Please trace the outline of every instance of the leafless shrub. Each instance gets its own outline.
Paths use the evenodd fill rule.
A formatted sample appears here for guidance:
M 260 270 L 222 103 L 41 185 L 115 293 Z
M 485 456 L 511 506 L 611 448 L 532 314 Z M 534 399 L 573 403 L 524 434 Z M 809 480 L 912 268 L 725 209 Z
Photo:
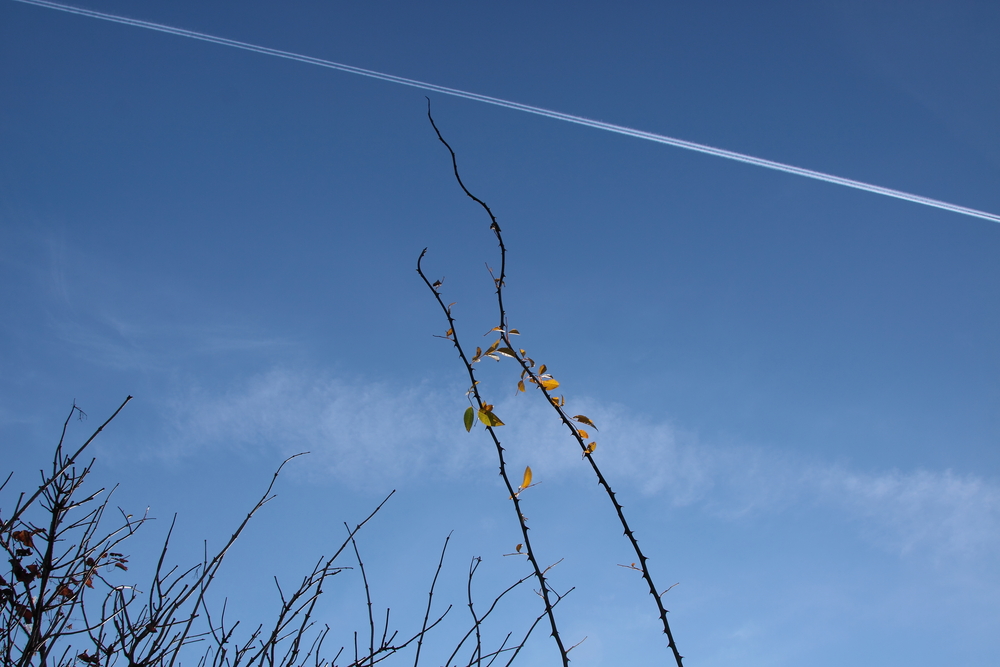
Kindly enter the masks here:
M 350 529 L 331 557 L 319 559 L 294 590 L 286 591 L 275 578 L 280 603 L 272 622 L 238 634 L 241 621 L 227 618 L 225 603 L 216 614 L 206 597 L 228 553 L 258 511 L 273 498 L 274 485 L 288 458 L 277 468 L 264 492 L 219 551 L 186 569 L 167 564 L 166 555 L 175 528 L 172 522 L 149 584 L 139 587 L 125 582 L 130 566 L 125 544 L 150 518 L 112 511 L 110 491 L 85 489 L 95 461 L 79 462 L 86 449 L 132 398 L 128 399 L 72 454 L 63 450 L 71 418 L 83 413 L 75 404 L 63 425 L 50 470 L 43 471 L 36 491 L 18 494 L 9 515 L 0 507 L 0 542 L 10 566 L 0 577 L 0 659 L 4 665 L 23 667 L 169 666 L 194 663 L 202 667 L 366 667 L 394 657 L 419 665 L 424 638 L 441 623 L 452 607 L 433 612 L 434 589 L 444 562 L 447 538 L 431 583 L 426 611 L 419 629 L 404 634 L 390 628 L 390 610 L 377 622 L 367 576 L 356 539 L 360 531 L 385 505 L 393 491 L 362 521 Z M 352 553 L 364 584 L 367 606 L 367 641 L 359 648 L 357 631 L 352 636 L 353 649 L 327 650 L 330 627 L 317 621 L 316 606 L 328 579 L 354 567 L 341 562 Z M 499 594 L 484 614 L 473 614 L 469 629 L 456 642 L 447 665 L 491 664 L 502 656 L 510 665 L 538 621 L 515 643 L 508 633 L 499 647 L 484 648 L 480 631 L 484 622 L 503 597 L 526 580 L 522 579 Z M 454 660 L 473 636 L 475 645 L 468 662 Z M 116 517 L 113 528 L 107 529 L 109 511 Z M 10 475 L 0 488 L 5 493 L 14 473 Z M 470 593 L 475 566 L 468 573 Z

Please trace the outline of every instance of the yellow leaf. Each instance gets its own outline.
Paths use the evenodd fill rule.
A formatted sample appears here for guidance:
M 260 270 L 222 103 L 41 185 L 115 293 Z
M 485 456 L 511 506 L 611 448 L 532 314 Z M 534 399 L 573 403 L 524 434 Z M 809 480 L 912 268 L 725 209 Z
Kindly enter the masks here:
M 596 425 L 587 417 L 583 415 L 577 415 L 571 418 L 575 420 L 575 421 L 586 424 L 597 430 Z
M 553 379 L 548 379 L 546 380 L 540 380 L 541 386 L 547 390 L 553 390 L 561 384 L 559 382 Z
M 495 351 L 499 346 L 502 341 L 499 339 L 496 341 L 487 349 L 486 354 L 488 355 Z
M 522 483 L 518 490 L 523 490 L 527 488 L 531 484 L 532 476 L 532 471 L 529 465 L 525 470 Z
M 519 331 L 516 329 L 510 329 L 508 333 L 510 335 L 520 335 Z
M 486 425 L 492 427 L 501 426 L 505 424 L 490 410 L 482 409 L 478 411 L 478 419 Z
M 592 453 L 595 451 L 597 444 L 596 442 L 590 442 L 586 447 L 583 454 L 587 455 Z
M 516 545 L 516 552 L 520 553 L 522 548 L 523 548 L 523 544 L 520 543 Z
M 543 374 L 546 372 L 547 366 L 544 364 L 542 364 L 539 369 L 538 372 L 539 374 Z
M 525 386 L 523 381 L 519 381 L 517 384 L 518 390 L 521 392 L 525 392 Z
M 511 358 L 516 358 L 516 353 L 511 348 L 507 347 L 503 347 L 496 350 L 497 353 L 502 354 Z
M 450 337 L 454 332 L 453 333 L 453 329 L 450 328 L 446 333 L 446 337 Z
M 468 433 L 470 431 L 473 425 L 475 413 L 474 409 L 470 405 L 466 410 L 464 414 L 464 425 Z
M 589 438 L 589 433 L 582 429 L 577 429 L 578 433 L 581 438 L 585 439 Z

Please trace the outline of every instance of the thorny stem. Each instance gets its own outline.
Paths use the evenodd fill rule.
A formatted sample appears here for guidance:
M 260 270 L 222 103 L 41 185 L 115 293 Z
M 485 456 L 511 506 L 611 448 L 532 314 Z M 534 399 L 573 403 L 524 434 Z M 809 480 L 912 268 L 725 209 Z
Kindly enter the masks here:
M 559 595 L 550 589 L 543 571 L 538 562 L 532 547 L 525 518 L 521 510 L 519 496 L 511 482 L 507 471 L 503 447 L 493 427 L 487 424 L 486 429 L 494 444 L 497 453 L 500 475 L 509 493 L 521 532 L 526 554 L 532 566 L 544 603 L 545 611 L 550 623 L 552 636 L 557 645 L 564 667 L 568 666 L 569 660 L 559 632 L 550 595 Z M 421 262 L 427 250 L 425 247 L 418 258 L 417 271 L 421 278 L 432 292 L 448 321 L 449 328 L 452 332 L 451 338 L 466 369 L 471 383 L 471 391 L 479 410 L 483 410 L 486 404 L 479 391 L 474 369 L 459 341 L 455 321 L 451 313 L 450 307 L 445 304 L 440 294 L 423 272 Z
M 644 554 L 624 514 L 623 508 L 617 499 L 616 495 L 594 458 L 577 429 L 561 406 L 557 405 L 556 400 L 542 384 L 530 366 L 522 357 L 518 355 L 517 360 L 542 392 L 549 403 L 558 414 L 562 422 L 567 426 L 592 468 L 599 483 L 605 491 L 614 508 L 624 532 L 636 555 L 644 579 L 655 602 L 668 643 L 678 667 L 682 667 L 683 656 L 679 653 L 667 617 L 668 610 L 663 606 L 662 597 L 654 583 L 647 564 L 648 559 Z M 510 346 L 509 337 L 504 333 L 505 342 Z
M 500 276 L 494 276 L 499 314 L 498 330 L 501 338 L 508 349 L 514 352 L 514 356 L 524 372 L 542 392 L 548 404 L 553 407 L 583 451 L 584 456 L 589 462 L 600 484 L 607 494 L 637 558 L 643 577 L 655 602 L 661 623 L 677 666 L 682 667 L 683 656 L 678 651 L 667 617 L 667 613 L 647 565 L 647 558 L 640 547 L 611 486 L 603 474 L 580 433 L 558 401 L 544 386 L 523 353 L 519 354 L 510 338 L 507 315 L 503 300 L 503 290 L 505 283 L 506 249 L 499 224 L 489 206 L 469 191 L 460 176 L 455 152 L 442 135 L 430 113 L 430 102 L 428 98 L 428 118 L 440 141 L 448 150 L 451 156 L 455 178 L 465 194 L 483 208 L 491 220 L 490 229 L 494 232 L 500 251 Z M 462 358 L 474 383 L 474 370 L 463 353 Z M 449 309 L 445 308 L 453 332 L 455 327 Z M 443 301 L 435 288 L 431 288 L 443 308 Z M 421 272 L 424 281 L 431 285 Z M 458 348 L 457 335 L 454 342 Z M 564 650 L 560 642 L 560 651 Z

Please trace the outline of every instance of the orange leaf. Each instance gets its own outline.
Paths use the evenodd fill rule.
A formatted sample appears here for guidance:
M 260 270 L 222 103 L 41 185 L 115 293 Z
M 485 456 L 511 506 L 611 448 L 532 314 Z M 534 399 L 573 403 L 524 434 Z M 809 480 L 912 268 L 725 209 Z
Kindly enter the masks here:
M 29 548 L 33 548 L 33 538 L 34 532 L 27 530 L 21 530 L 19 531 L 14 531 L 11 535 L 14 539 Z

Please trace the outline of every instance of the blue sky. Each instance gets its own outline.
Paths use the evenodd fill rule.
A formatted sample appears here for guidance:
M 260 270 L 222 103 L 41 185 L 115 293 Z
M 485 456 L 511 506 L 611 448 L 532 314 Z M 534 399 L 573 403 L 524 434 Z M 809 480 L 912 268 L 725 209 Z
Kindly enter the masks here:
M 311 66 L 4 0 L 0 5 L 0 417 L 5 463 L 25 482 L 46 459 L 73 399 L 92 417 L 73 432 L 80 438 L 131 393 L 136 397 L 95 449 L 102 483 L 121 482 L 117 502 L 164 518 L 180 513 L 178 559 L 199 557 L 202 538 L 222 541 L 285 455 L 310 449 L 279 481 L 279 496 L 239 545 L 220 588 L 256 620 L 274 600 L 270 575 L 294 579 L 394 488 L 399 490 L 360 542 L 378 598 L 404 629 L 415 623 L 443 538 L 454 529 L 442 589 L 460 608 L 468 559 L 481 555 L 482 597 L 525 574 L 525 563 L 505 556 L 519 540 L 485 434 L 461 428 L 466 388 L 460 364 L 440 335 L 447 327 L 413 268 L 421 248 L 470 342 L 496 324 L 485 263 L 497 261 L 488 221 L 454 184 L 447 155 L 427 122 L 422 91 Z M 1000 224 L 465 100 L 432 94 L 435 118 L 458 154 L 465 183 L 497 213 L 510 252 L 507 300 L 523 346 L 558 377 L 569 403 L 600 426 L 599 455 L 665 588 L 676 640 L 690 665 L 997 664 L 1000 648 Z M 87 0 L 88 8 L 240 40 L 716 146 L 1000 214 L 1000 8 L 983 2 L 662 3 L 138 2 Z M 634 559 L 575 449 L 532 396 L 515 396 L 512 364 L 482 368 L 485 392 L 507 424 L 502 433 L 513 466 L 531 465 L 539 485 L 524 494 L 535 538 L 558 588 L 577 587 L 559 611 L 575 665 L 652 664 L 666 657 L 649 600 L 633 573 L 616 566 Z M 367 627 L 357 580 L 346 577 L 328 590 L 327 619 L 345 632 Z M 534 616 L 537 599 L 528 591 L 499 618 L 496 631 Z M 521 665 L 552 664 L 556 651 L 540 632 Z M 151 550 L 163 534 L 161 524 L 147 534 Z

